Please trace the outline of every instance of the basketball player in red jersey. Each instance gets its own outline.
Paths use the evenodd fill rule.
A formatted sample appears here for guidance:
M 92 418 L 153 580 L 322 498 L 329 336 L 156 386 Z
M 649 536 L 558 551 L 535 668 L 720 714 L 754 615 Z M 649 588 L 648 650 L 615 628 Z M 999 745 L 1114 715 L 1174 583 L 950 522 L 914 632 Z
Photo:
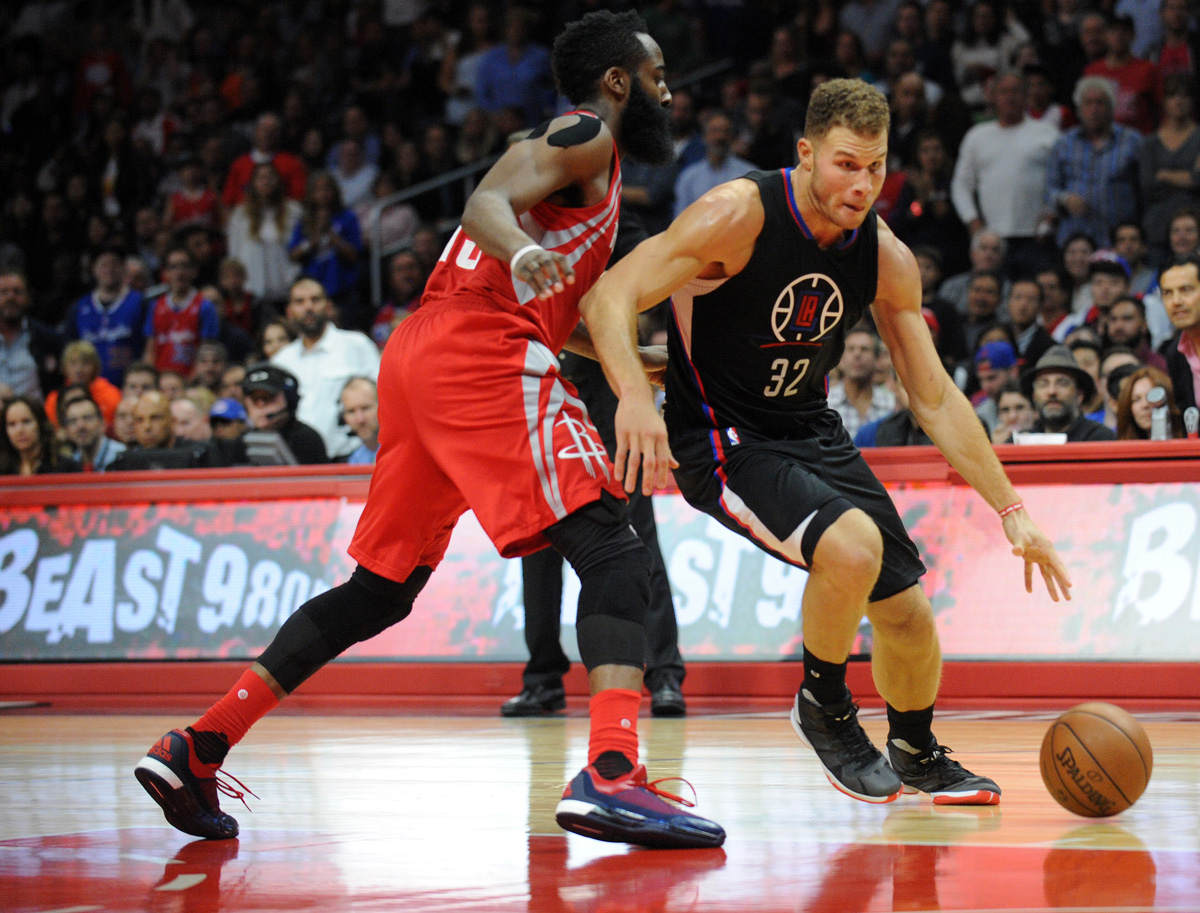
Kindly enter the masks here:
M 792 726 L 815 752 L 833 786 L 866 802 L 892 802 L 902 791 L 927 793 L 938 804 L 997 804 L 1000 787 L 951 760 L 930 729 L 942 662 L 932 608 L 918 581 L 926 569 L 886 491 L 867 467 L 826 398 L 825 377 L 842 355 L 845 335 L 870 307 L 921 426 L 954 467 L 997 513 L 1014 554 L 1023 559 L 1026 590 L 1037 567 L 1053 599 L 1069 594 L 1069 577 L 1053 546 L 1025 511 L 969 404 L 942 367 L 921 312 L 921 284 L 914 256 L 871 211 L 885 181 L 889 114 L 884 96 L 863 81 L 841 79 L 825 83 L 812 93 L 796 168 L 752 174 L 717 187 L 687 208 L 664 233 L 645 241 L 604 276 L 584 298 L 581 308 L 645 309 L 671 295 L 674 320 L 669 329 L 666 418 L 679 488 L 689 502 L 766 551 L 809 572 L 802 604 L 805 677 L 792 708 Z M 889 735 L 887 760 L 862 731 L 845 679 L 848 656 L 864 613 L 874 625 L 874 681 L 887 703 Z
M 395 330 L 383 354 L 379 378 L 380 448 L 367 500 L 349 551 L 359 564 L 349 581 L 301 605 L 231 691 L 192 726 L 165 734 L 134 771 L 174 827 L 216 840 L 237 835 L 237 822 L 219 808 L 217 790 L 238 793 L 215 777 L 227 752 L 260 717 L 336 655 L 403 619 L 444 553 L 457 518 L 471 508 L 501 553 L 512 558 L 552 544 L 571 562 L 582 582 L 576 627 L 582 659 L 589 671 L 591 731 L 588 765 L 570 782 L 556 816 L 564 829 L 602 840 L 675 848 L 719 847 L 725 836 L 721 826 L 664 801 L 638 761 L 637 721 L 645 646 L 644 616 L 649 596 L 650 556 L 624 517 L 625 495 L 643 466 L 645 491 L 665 483 L 671 456 L 636 344 L 636 313 L 600 308 L 582 314 L 590 332 L 579 330 L 579 299 L 603 271 L 615 240 L 620 189 L 619 149 L 652 161 L 670 160 L 671 147 L 662 54 L 637 15 L 601 11 L 570 24 L 554 44 L 552 64 L 560 91 L 576 106 L 512 147 L 480 183 L 428 283 L 421 308 Z M 556 354 L 575 334 L 575 347 L 595 350 L 621 400 L 616 422 L 619 447 L 614 467 L 572 386 L 559 375 Z

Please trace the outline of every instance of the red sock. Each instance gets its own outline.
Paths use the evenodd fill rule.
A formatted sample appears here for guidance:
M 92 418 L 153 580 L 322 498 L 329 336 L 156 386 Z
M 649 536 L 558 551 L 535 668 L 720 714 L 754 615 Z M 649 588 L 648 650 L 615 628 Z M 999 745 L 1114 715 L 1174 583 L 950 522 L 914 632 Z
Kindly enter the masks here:
M 635 768 L 638 762 L 637 716 L 641 701 L 641 692 L 626 689 L 614 688 L 601 691 L 591 696 L 589 710 L 591 724 L 588 759 L 589 765 L 594 765 L 599 756 L 608 751 L 615 751 L 624 755 Z
M 224 734 L 230 748 L 241 740 L 253 724 L 279 704 L 279 700 L 260 676 L 248 668 L 229 692 L 212 706 L 191 728 L 199 732 L 214 732 Z

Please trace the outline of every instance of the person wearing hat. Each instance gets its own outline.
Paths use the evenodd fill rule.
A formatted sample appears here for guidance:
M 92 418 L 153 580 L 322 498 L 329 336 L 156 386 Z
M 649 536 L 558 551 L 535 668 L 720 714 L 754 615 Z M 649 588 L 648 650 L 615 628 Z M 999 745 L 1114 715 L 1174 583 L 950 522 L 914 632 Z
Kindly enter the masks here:
M 245 407 L 249 425 L 252 429 L 277 432 L 300 464 L 323 464 L 329 462 L 323 439 L 314 429 L 295 418 L 299 400 L 299 384 L 294 375 L 279 366 L 264 362 L 249 367 L 242 386 L 246 397 Z
M 1129 294 L 1131 271 L 1130 266 L 1124 258 L 1110 250 L 1098 250 L 1091 256 L 1088 269 L 1090 287 L 1092 295 L 1092 306 L 1085 315 L 1084 326 L 1093 326 L 1101 336 L 1106 335 L 1108 317 L 1115 302 L 1120 298 Z
M 1085 418 L 1081 411 L 1083 403 L 1091 400 L 1095 392 L 1095 383 L 1090 374 L 1079 367 L 1067 346 L 1057 345 L 1048 350 L 1033 368 L 1023 375 L 1022 384 L 1038 415 L 1031 431 L 1039 432 L 1066 433 L 1068 442 L 1116 440 L 1114 432 L 1102 424 Z
M 1001 389 L 1008 381 L 1017 379 L 1019 372 L 1017 355 L 1012 345 L 1008 341 L 997 340 L 982 344 L 974 357 L 975 369 L 980 389 L 972 399 L 976 412 L 990 429 L 996 425 L 998 420 L 998 396 Z
M 209 419 L 214 438 L 227 441 L 234 441 L 240 438 L 242 434 L 247 428 L 247 413 L 244 407 L 238 400 L 231 398 L 223 398 L 216 401 L 211 408 L 209 414 Z

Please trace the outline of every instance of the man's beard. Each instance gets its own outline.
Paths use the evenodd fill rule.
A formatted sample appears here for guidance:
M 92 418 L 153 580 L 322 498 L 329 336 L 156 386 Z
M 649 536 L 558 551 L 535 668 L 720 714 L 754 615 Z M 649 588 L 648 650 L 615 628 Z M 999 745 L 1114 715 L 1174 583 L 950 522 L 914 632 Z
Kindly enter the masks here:
M 316 339 L 322 336 L 329 319 L 323 315 L 313 315 L 298 322 L 304 336 L 311 339 Z
M 1079 413 L 1078 409 L 1074 403 L 1068 401 L 1050 400 L 1043 404 L 1039 410 L 1039 416 L 1042 420 L 1043 426 L 1046 430 L 1059 432 L 1064 431 L 1075 421 Z M 1061 412 L 1053 418 L 1047 414 L 1048 408 L 1055 405 L 1060 406 Z
M 636 78 L 631 83 L 630 96 L 622 116 L 621 125 L 622 144 L 626 153 L 634 158 L 651 165 L 667 165 L 674 159 L 674 151 L 669 110 L 653 99 Z

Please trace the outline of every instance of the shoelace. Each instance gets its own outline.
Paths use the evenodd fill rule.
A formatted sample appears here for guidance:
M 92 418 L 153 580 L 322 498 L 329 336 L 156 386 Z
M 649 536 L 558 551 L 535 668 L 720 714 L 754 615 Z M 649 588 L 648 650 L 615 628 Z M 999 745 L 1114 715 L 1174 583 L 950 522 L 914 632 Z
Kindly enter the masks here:
M 839 737 L 845 745 L 847 751 L 853 760 L 868 762 L 874 761 L 878 753 L 874 746 L 858 723 L 856 718 L 859 707 L 858 703 L 851 703 L 846 713 L 842 715 L 836 715 L 826 712 L 831 728 L 836 730 Z
M 241 801 L 248 811 L 253 811 L 244 798 L 247 793 L 255 798 L 260 799 L 251 789 L 234 776 L 222 770 L 214 771 L 214 779 L 217 790 L 222 794 Z M 225 778 L 231 780 L 239 786 L 241 790 L 228 783 Z
M 947 747 L 936 743 L 929 751 L 927 757 L 918 759 L 918 763 L 923 767 L 946 766 L 950 766 L 959 767 L 958 762 L 954 761 L 946 756 L 954 752 Z
M 665 777 L 652 781 L 646 781 L 644 771 L 641 777 L 632 781 L 636 785 L 660 797 L 668 799 L 688 808 L 695 807 L 698 796 L 694 787 L 689 781 L 681 777 Z M 693 793 L 693 800 L 691 801 L 658 787 L 658 784 L 675 780 L 685 783 Z

